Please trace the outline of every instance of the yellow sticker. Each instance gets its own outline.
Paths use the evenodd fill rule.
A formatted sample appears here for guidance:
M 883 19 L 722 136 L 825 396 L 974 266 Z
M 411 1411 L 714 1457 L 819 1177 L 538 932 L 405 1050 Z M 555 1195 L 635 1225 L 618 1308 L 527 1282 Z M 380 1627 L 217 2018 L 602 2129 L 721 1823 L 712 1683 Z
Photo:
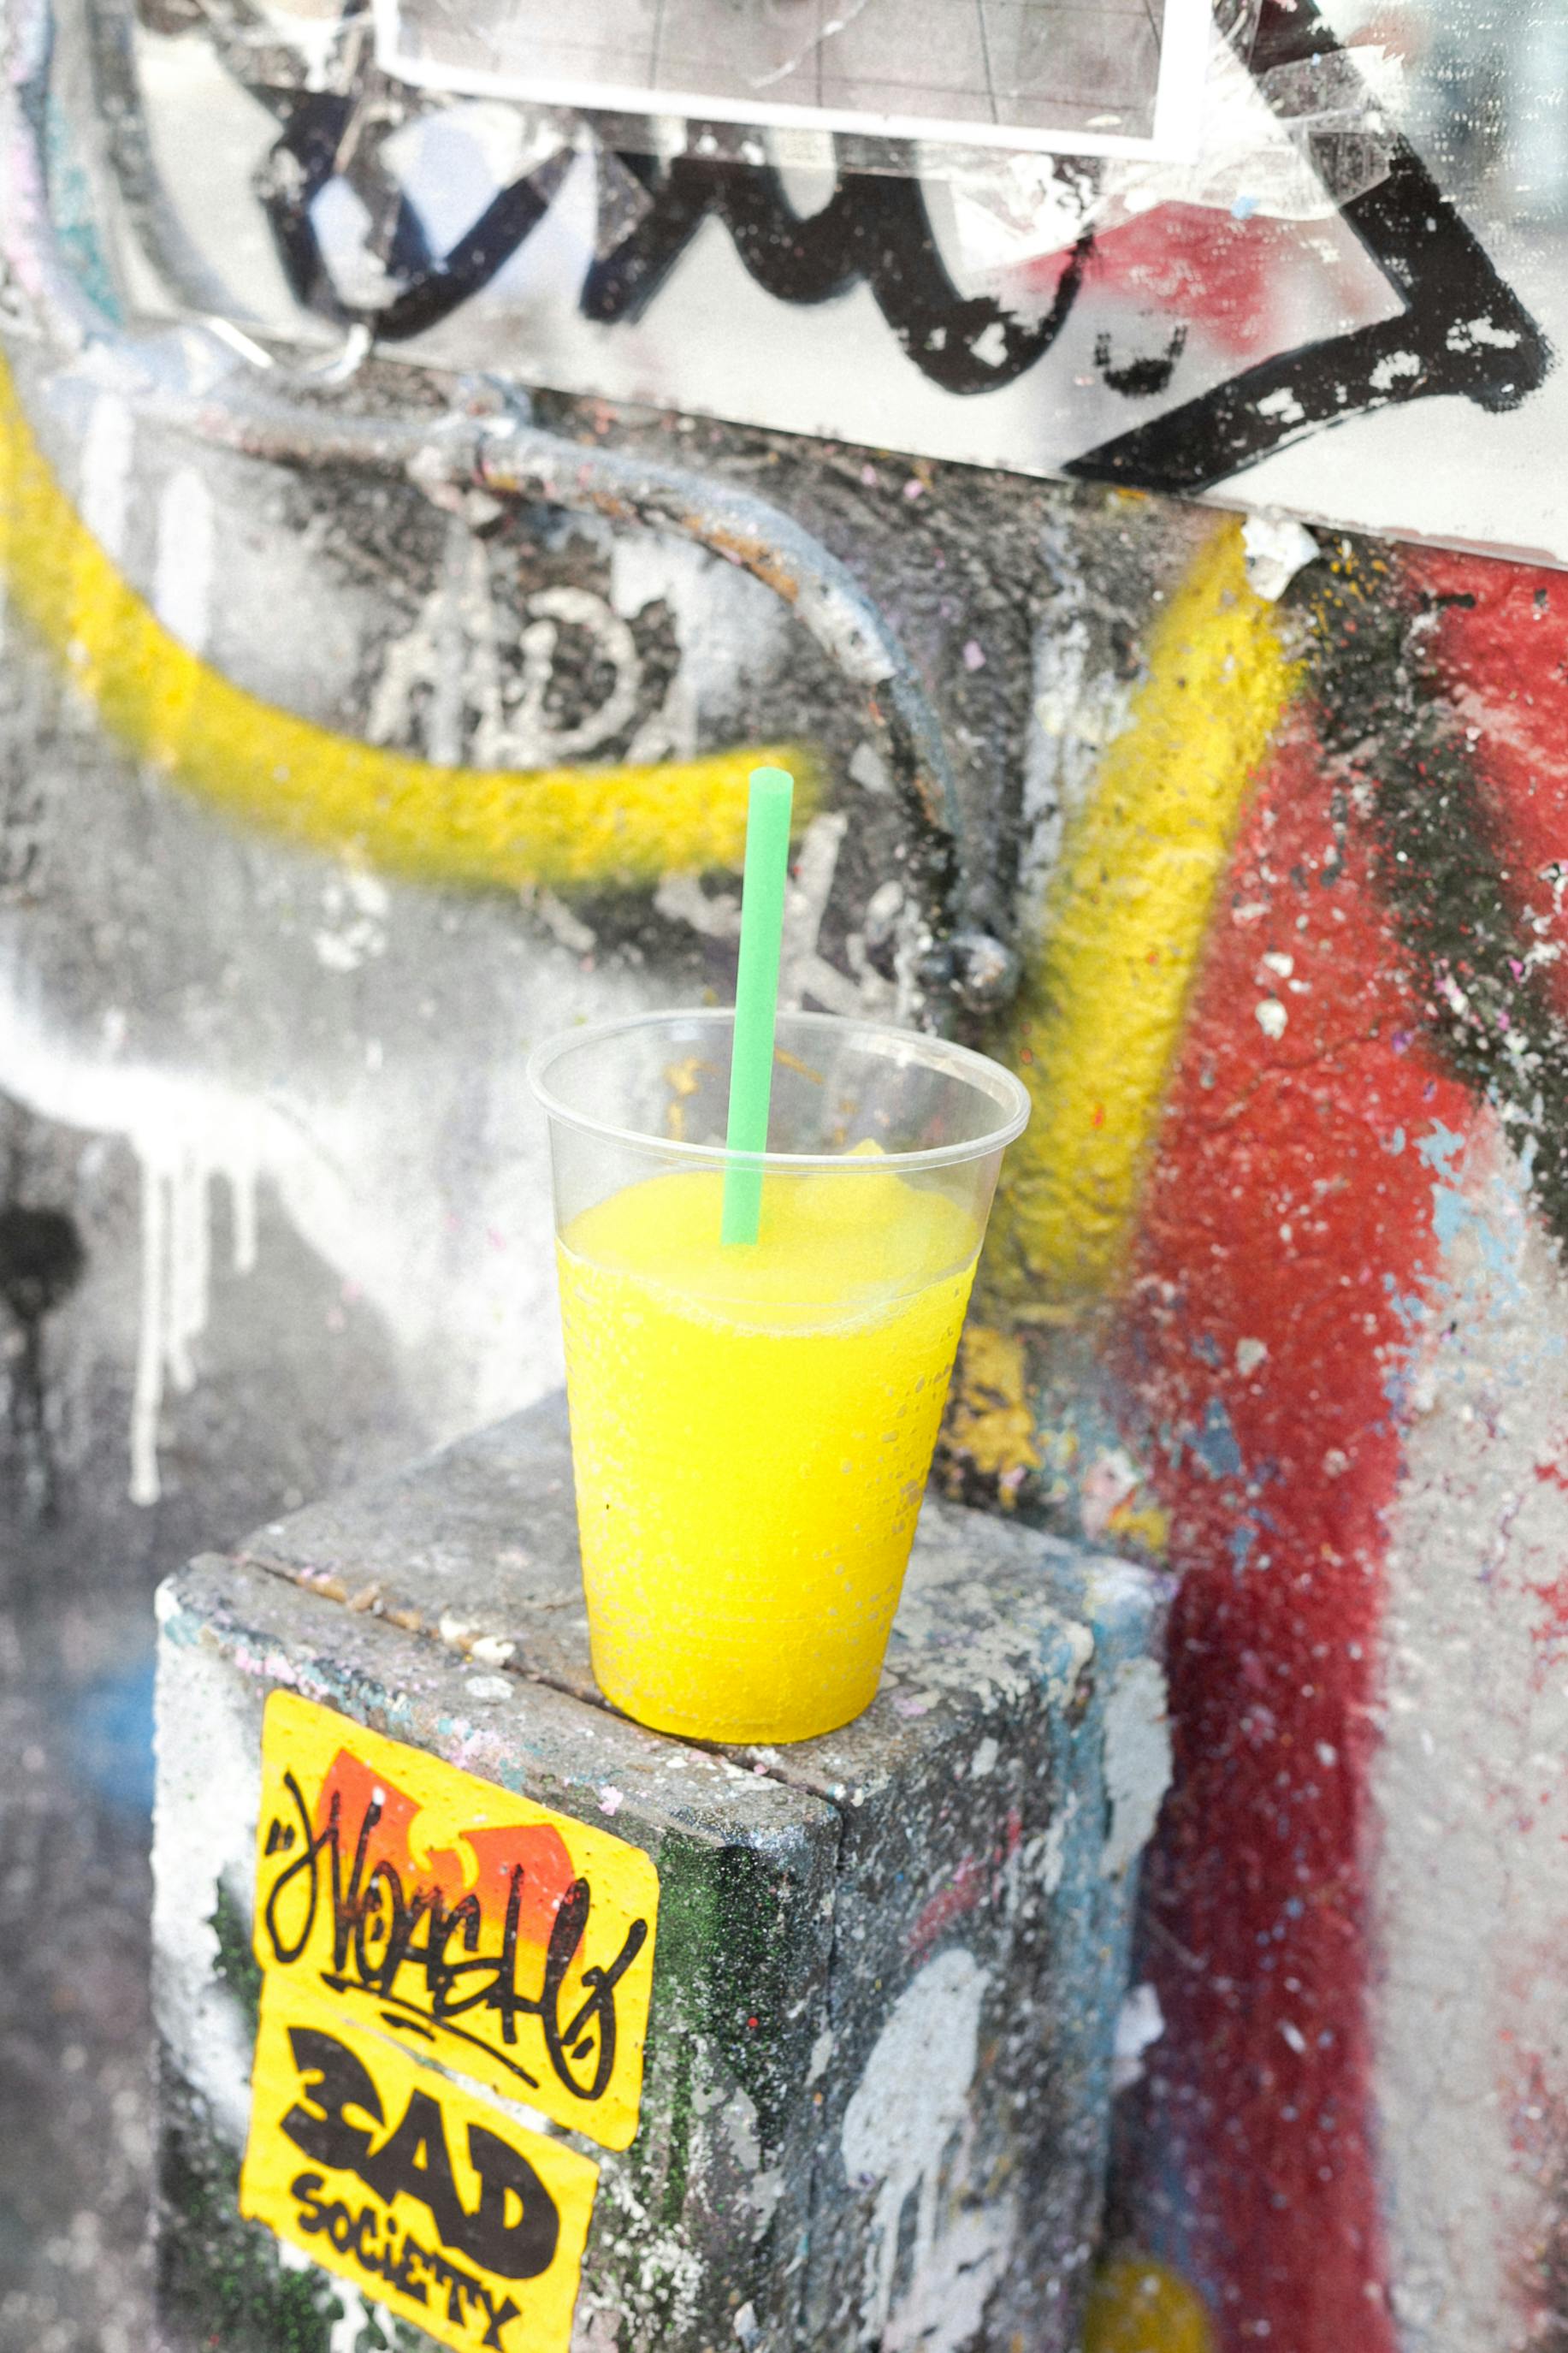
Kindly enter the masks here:
M 265 1710 L 254 1950 L 269 1986 L 287 1980 L 352 2017 L 616 2150 L 628 2147 L 637 2128 L 659 1883 L 651 1858 L 610 1832 L 552 1811 L 284 1690 L 272 1692 Z
M 461 2088 L 293 1985 L 265 1986 L 253 2074 L 251 2126 L 240 2185 L 240 2211 L 458 2353 L 566 2353 L 599 2169 L 590 2158 L 515 2123 L 482 2095 Z

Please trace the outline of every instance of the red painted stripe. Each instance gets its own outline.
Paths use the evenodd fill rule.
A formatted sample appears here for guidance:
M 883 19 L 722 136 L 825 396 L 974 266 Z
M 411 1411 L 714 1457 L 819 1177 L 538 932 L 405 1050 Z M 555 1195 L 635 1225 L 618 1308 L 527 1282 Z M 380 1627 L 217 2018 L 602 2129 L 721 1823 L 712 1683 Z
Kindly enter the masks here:
M 1173 1517 L 1172 1564 L 1183 1573 L 1171 1657 L 1178 1776 L 1151 1876 L 1152 1966 L 1169 2026 L 1144 2087 L 1133 2197 L 1137 2228 L 1190 2272 L 1214 2300 L 1224 2345 L 1300 2353 L 1393 2353 L 1369 2106 L 1366 1785 L 1377 1685 L 1384 1515 L 1400 1475 L 1400 1438 L 1390 1398 L 1409 1335 L 1405 1303 L 1433 1261 L 1431 1176 L 1415 1146 L 1438 1123 L 1467 1131 L 1469 1098 L 1427 1058 L 1363 835 L 1333 835 L 1334 788 L 1303 723 L 1279 746 L 1248 817 L 1215 923 L 1164 1126 L 1116 1356 L 1130 1431 Z M 1285 1032 L 1273 1041 L 1256 1018 L 1266 997 L 1286 1008 Z M 1263 965 L 1265 953 L 1292 959 L 1289 975 Z

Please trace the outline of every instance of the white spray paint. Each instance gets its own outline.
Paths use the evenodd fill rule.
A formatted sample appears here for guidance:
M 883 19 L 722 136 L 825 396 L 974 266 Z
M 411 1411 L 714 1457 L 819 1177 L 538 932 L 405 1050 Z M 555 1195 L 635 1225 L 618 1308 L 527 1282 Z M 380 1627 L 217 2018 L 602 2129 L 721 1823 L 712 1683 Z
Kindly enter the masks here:
M 1485 1111 L 1468 1142 L 1440 1130 L 1415 1145 L 1431 1166 L 1440 1267 L 1426 1298 L 1408 1303 L 1412 1349 L 1391 1377 L 1406 1415 L 1405 1474 L 1389 1533 L 1384 1739 L 1372 1773 L 1378 1831 L 1371 1874 L 1382 1962 L 1375 1999 L 1375 2093 L 1394 2301 L 1406 2353 L 1517 2353 L 1540 2342 L 1547 2307 L 1535 2263 L 1563 2208 L 1563 2152 L 1568 2135 L 1568 2017 L 1562 1997 L 1562 1956 L 1568 1947 L 1568 1793 L 1561 1761 L 1568 1751 L 1567 1498 L 1561 1482 L 1568 1464 L 1568 1282 L 1529 1204 L 1530 1139 L 1520 1155 Z
M 821 934 L 849 820 L 845 811 L 815 817 L 805 829 L 786 891 L 779 1000 L 786 1008 L 812 1005 L 828 1012 L 864 1018 L 897 1018 L 899 990 L 868 964 L 863 933 L 847 934 L 843 946 L 849 972 L 836 967 L 821 952 Z
M 1267 513 L 1249 517 L 1243 525 L 1244 560 L 1248 582 L 1258 595 L 1267 601 L 1277 601 L 1299 571 L 1318 559 L 1322 552 L 1312 533 L 1290 518 Z
M 215 559 L 215 519 L 211 493 L 203 476 L 191 467 L 179 467 L 170 475 L 159 499 L 153 607 L 160 622 L 193 652 L 204 652 L 209 638 Z
M 79 518 L 110 559 L 121 558 L 126 543 L 130 477 L 134 440 L 133 417 L 129 403 L 118 395 L 102 391 L 94 398 L 81 449 L 79 503 Z
M 394 2342 L 394 2318 L 386 2306 L 368 2301 L 359 2289 L 340 2275 L 332 2276 L 330 2291 L 340 2305 L 339 2316 L 331 2323 L 327 2353 L 357 2353 L 366 2328 L 374 2323 L 387 2344 Z M 314 2273 L 319 2269 L 311 2256 L 285 2239 L 275 2240 L 275 2251 L 282 2270 L 294 2273 Z
M 396 1349 L 408 1398 L 434 1442 L 529 1404 L 561 1379 L 545 1134 L 528 1100 L 517 1045 L 483 1069 L 484 1132 L 499 1141 L 457 1185 L 447 1140 L 458 1103 L 471 1120 L 477 1071 L 441 1045 L 367 1068 L 363 1048 L 347 1037 L 341 1060 L 293 1070 L 287 1087 L 246 1092 L 234 1077 L 167 1070 L 123 1058 L 100 1027 L 81 1035 L 41 1019 L 36 981 L 0 954 L 0 1088 L 45 1119 L 127 1142 L 142 1170 L 144 1264 L 134 1411 L 135 1493 L 144 1501 L 156 1492 L 155 1437 L 161 1407 L 195 1365 L 191 1345 L 205 1323 L 211 1249 L 203 1212 L 216 1176 L 228 1179 L 237 1265 L 253 1262 L 259 1186 L 304 1243 L 379 1315 Z M 607 1019 L 645 1008 L 637 976 L 605 970 L 586 984 L 575 960 L 553 945 L 531 956 L 509 1036 L 524 1044 L 590 1012 Z M 356 976 L 361 991 L 388 967 L 384 958 Z M 395 1026 L 405 1001 L 395 997 L 385 1018 Z
M 175 2067 L 205 2104 L 219 2134 L 236 2152 L 243 2147 L 248 2126 L 251 2044 L 246 2019 L 218 1972 L 219 1947 L 213 1917 L 218 1885 L 244 1888 L 253 1880 L 255 1822 L 260 1801 L 260 1756 L 256 1726 L 235 1709 L 230 1667 L 202 1647 L 164 1642 L 161 1647 L 157 1726 L 160 1799 L 154 1823 L 153 1933 L 157 1959 L 153 1989 L 157 2024 Z M 168 1603 L 160 1596 L 160 1616 L 167 1618 Z
M 166 1090 L 153 1089 L 151 1104 L 128 1132 L 141 1170 L 142 1207 L 141 1313 L 131 1427 L 131 1498 L 147 1506 L 159 1500 L 158 1425 L 167 1383 L 184 1395 L 195 1386 L 195 1366 L 191 1348 L 206 1329 L 211 1296 L 211 1191 L 214 1176 L 224 1176 L 230 1190 L 234 1271 L 247 1274 L 257 1264 L 258 1123 L 247 1110 L 237 1106 L 230 1124 L 216 1137 L 205 1120 L 192 1121 L 172 1106 Z
M 1172 1771 L 1172 1751 L 1163 1675 L 1155 1662 L 1141 1658 L 1124 1664 L 1115 1675 L 1106 1700 L 1103 1757 L 1110 1820 L 1100 1859 L 1100 1873 L 1107 1877 L 1118 1875 L 1137 1859 L 1151 1836 Z
M 1017 2225 L 1011 2198 L 982 2195 L 971 2171 L 973 2131 L 969 2100 L 976 2067 L 985 1974 L 969 1951 L 954 1947 L 933 1957 L 900 1997 L 879 2036 L 844 2116 L 840 2145 L 849 2182 L 876 2191 L 858 2338 L 890 2353 L 918 2345 L 923 2353 L 956 2353 L 979 2329 L 987 2297 L 1005 2266 Z M 910 2200 L 915 2212 L 908 2283 L 895 2302 L 900 2229 Z
M 621 735 L 636 717 L 643 697 L 643 665 L 629 623 L 605 596 L 584 587 L 564 585 L 541 590 L 522 600 L 521 626 L 508 643 L 512 608 L 498 596 L 491 548 L 455 515 L 448 525 L 442 575 L 409 629 L 387 647 L 366 728 L 372 743 L 401 743 L 416 733 L 427 756 L 437 765 L 519 770 L 556 765 L 592 754 Z M 563 630 L 583 632 L 611 679 L 601 699 L 563 724 L 552 717 L 547 707 Z
M 390 893 L 379 878 L 368 871 L 349 868 L 329 873 L 322 888 L 323 923 L 312 936 L 318 960 L 330 971 L 351 973 L 386 951 Z
M 1042 924 L 1045 899 L 1067 827 L 1083 804 L 1107 746 L 1129 723 L 1132 688 L 1102 656 L 1095 642 L 1089 593 L 1065 533 L 1052 525 L 1043 535 L 1043 554 L 1056 593 L 1035 635 L 1030 719 L 1025 744 L 1022 802 L 1023 833 L 1019 883 L 1019 935 L 1026 936 Z
M 1112 2062 L 1112 2090 L 1117 2093 L 1136 2084 L 1143 2076 L 1142 2053 L 1163 2036 L 1166 2027 L 1155 1987 L 1146 1982 L 1134 1987 L 1124 2000 L 1119 2012 L 1114 2038 Z

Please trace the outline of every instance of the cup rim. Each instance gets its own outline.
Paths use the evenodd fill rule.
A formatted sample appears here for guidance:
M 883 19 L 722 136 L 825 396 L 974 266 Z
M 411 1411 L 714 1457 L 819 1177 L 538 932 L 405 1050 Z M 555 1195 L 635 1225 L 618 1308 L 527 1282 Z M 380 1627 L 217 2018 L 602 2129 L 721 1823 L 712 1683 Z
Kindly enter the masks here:
M 657 1151 L 662 1157 L 715 1169 L 736 1166 L 778 1172 L 910 1172 L 952 1166 L 1004 1150 L 1026 1126 L 1034 1104 L 1017 1077 L 991 1058 L 937 1036 L 852 1016 L 799 1011 L 779 1012 L 779 1026 L 840 1035 L 850 1028 L 913 1050 L 910 1056 L 967 1080 L 1003 1113 L 998 1124 L 981 1136 L 949 1145 L 871 1155 L 731 1152 L 724 1145 L 691 1143 L 649 1134 L 589 1115 L 562 1103 L 548 1084 L 550 1071 L 569 1052 L 628 1032 L 678 1021 L 724 1029 L 733 1024 L 732 1007 L 657 1009 L 583 1025 L 541 1040 L 531 1051 L 526 1067 L 528 1085 L 552 1122 L 609 1143 Z

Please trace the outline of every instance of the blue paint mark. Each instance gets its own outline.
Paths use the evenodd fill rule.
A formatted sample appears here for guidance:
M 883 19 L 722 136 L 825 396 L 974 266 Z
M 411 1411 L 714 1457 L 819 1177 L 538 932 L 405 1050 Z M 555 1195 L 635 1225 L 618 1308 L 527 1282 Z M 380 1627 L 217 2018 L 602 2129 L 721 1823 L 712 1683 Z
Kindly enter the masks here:
M 1234 1566 L 1238 1572 L 1244 1569 L 1257 1541 L 1258 1530 L 1250 1522 L 1241 1522 L 1230 1534 L 1228 1545 Z
M 1202 1430 L 1188 1440 L 1191 1449 L 1212 1478 L 1218 1480 L 1241 1474 L 1243 1460 L 1224 1401 L 1215 1398 L 1211 1399 L 1205 1412 Z
M 1427 1136 L 1415 1140 L 1418 1155 L 1434 1173 L 1432 1190 L 1434 1232 L 1442 1250 L 1447 1254 L 1471 1219 L 1458 1187 L 1453 1163 L 1465 1144 L 1463 1136 L 1438 1122 Z
M 1223 1362 L 1223 1355 L 1218 1343 L 1212 1335 L 1205 1335 L 1192 1340 L 1190 1344 L 1191 1353 L 1201 1361 L 1215 1370 L 1219 1369 Z
M 98 231 L 89 177 L 78 155 L 68 116 L 55 93 L 50 93 L 44 127 L 49 170 L 50 210 L 56 230 L 76 272 L 96 306 L 117 324 L 123 323 L 123 312 Z
M 1449 1129 L 1439 1120 L 1429 1134 L 1416 1140 L 1417 1155 L 1426 1164 L 1451 1179 L 1453 1161 L 1466 1140 L 1461 1133 Z
M 1397 1125 L 1384 1148 L 1392 1156 L 1397 1156 L 1403 1154 L 1406 1146 L 1406 1135 L 1403 1125 Z
M 1232 216 L 1237 220 L 1245 222 L 1252 217 L 1258 210 L 1260 199 L 1255 195 L 1244 195 L 1234 199 L 1231 208 Z
M 74 1689 L 64 1696 L 67 1743 L 71 1758 L 83 1781 L 114 1811 L 145 1820 L 152 1816 L 154 1787 L 153 1735 L 154 1661 L 150 1653 L 127 1667 Z

